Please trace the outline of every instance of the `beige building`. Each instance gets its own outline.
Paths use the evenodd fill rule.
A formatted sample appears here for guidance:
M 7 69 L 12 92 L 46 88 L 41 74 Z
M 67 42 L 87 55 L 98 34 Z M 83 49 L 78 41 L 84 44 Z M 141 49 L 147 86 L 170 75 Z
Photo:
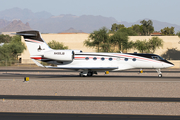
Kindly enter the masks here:
M 42 34 L 42 37 L 47 43 L 51 41 L 51 40 L 55 40 L 61 42 L 62 42 L 71 49 L 77 50 L 81 50 L 84 52 L 95 52 L 95 49 L 85 47 L 83 44 L 84 40 L 88 39 L 89 34 L 83 33 L 75 33 L 73 34 Z M 176 68 L 180 68 L 180 38 L 177 36 L 157 36 L 162 39 L 163 39 L 164 43 L 164 44 L 163 48 L 157 49 L 155 53 L 167 59 L 169 59 L 174 63 Z M 33 63 L 30 59 L 30 55 L 28 51 L 29 50 L 25 50 L 20 57 L 22 59 L 22 63 L 26 64 Z M 130 36 L 129 39 L 130 41 L 143 40 L 147 40 L 153 37 L 154 36 Z M 129 53 L 138 52 L 137 50 L 128 50 Z M 21 40 L 24 42 L 24 39 Z

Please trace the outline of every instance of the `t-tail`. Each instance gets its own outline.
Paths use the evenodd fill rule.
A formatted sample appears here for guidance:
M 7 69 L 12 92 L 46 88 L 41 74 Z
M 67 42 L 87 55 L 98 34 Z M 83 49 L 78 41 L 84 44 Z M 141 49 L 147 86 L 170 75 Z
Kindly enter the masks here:
M 39 66 L 41 66 L 34 60 L 38 60 L 54 64 L 61 64 L 63 62 L 72 62 L 74 57 L 74 50 L 54 50 L 50 48 L 42 38 L 40 33 L 38 32 L 40 31 L 20 31 L 22 32 L 18 32 L 15 34 L 23 36 L 26 44 L 28 48 L 29 52 L 31 56 L 30 56 L 33 61 Z M 78 52 L 80 52 L 79 50 Z
M 23 36 L 26 44 L 28 48 L 29 52 L 31 56 L 43 56 L 46 51 L 52 50 L 46 43 L 42 38 L 40 33 L 38 32 L 40 31 L 20 31 L 22 32 L 18 32 L 15 34 Z

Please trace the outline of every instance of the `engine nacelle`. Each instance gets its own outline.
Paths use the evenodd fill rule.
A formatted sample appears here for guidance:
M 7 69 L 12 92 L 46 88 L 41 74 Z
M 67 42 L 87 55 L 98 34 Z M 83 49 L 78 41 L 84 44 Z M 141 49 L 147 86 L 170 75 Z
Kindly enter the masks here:
M 82 53 L 82 50 L 73 50 L 75 54 L 78 53 Z
M 70 62 L 73 61 L 74 55 L 74 51 L 70 50 L 52 50 L 48 51 L 44 53 L 44 57 L 50 59 L 58 61 L 66 62 Z

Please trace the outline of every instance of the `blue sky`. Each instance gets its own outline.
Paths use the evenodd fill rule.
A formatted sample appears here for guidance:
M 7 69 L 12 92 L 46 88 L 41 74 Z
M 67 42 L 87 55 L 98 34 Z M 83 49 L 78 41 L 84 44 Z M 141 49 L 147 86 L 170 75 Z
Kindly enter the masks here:
M 0 0 L 0 11 L 1 11 L 15 7 L 18 7 L 22 9 L 27 8 L 33 11 L 34 12 L 46 11 L 54 15 L 67 14 L 71 14 L 79 16 L 82 15 L 99 15 L 107 17 L 112 17 L 119 21 L 135 22 L 135 21 L 147 18 L 160 21 L 167 22 L 180 25 L 180 15 L 179 17 L 180 9 L 180 0 Z

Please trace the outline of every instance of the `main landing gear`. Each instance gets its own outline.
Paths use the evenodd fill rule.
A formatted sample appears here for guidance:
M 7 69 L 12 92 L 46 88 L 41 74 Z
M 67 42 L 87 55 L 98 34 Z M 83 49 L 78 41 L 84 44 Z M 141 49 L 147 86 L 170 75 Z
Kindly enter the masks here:
M 82 77 L 87 77 L 88 76 L 89 77 L 95 75 L 93 74 L 97 74 L 97 72 L 95 71 L 83 71 L 79 73 L 79 76 Z
M 156 69 L 157 73 L 158 73 L 158 77 L 161 78 L 162 77 L 162 73 L 160 69 Z

